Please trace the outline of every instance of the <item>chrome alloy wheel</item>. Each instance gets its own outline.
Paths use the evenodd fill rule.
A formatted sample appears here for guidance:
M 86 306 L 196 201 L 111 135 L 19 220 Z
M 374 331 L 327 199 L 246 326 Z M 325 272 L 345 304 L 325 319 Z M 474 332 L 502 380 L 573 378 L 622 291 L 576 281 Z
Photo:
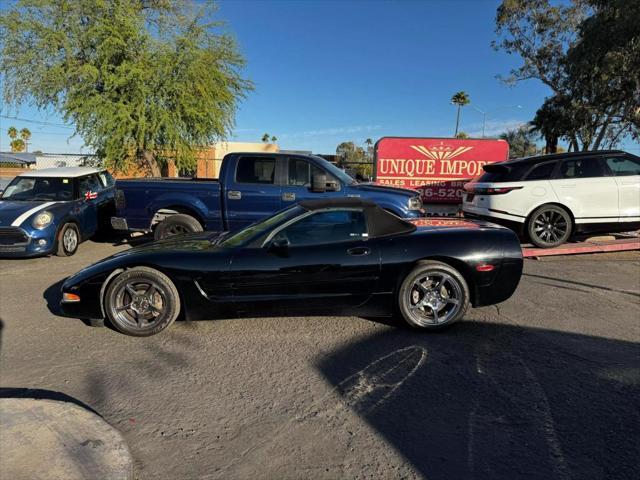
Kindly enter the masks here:
M 154 326 L 163 314 L 167 302 L 167 298 L 166 294 L 159 285 L 153 282 L 146 281 L 144 282 L 131 282 L 127 283 L 117 292 L 115 300 L 115 314 L 118 320 L 132 328 L 139 329 L 147 329 Z
M 552 210 L 544 210 L 534 220 L 533 233 L 541 243 L 554 244 L 564 237 L 567 233 L 569 226 L 567 219 L 559 212 Z
M 68 252 L 74 252 L 77 247 L 78 243 L 78 236 L 76 230 L 72 228 L 67 228 L 64 234 L 62 239 L 64 248 Z
M 407 290 L 407 296 L 405 300 L 409 313 L 414 321 L 421 326 L 438 325 L 444 325 L 456 316 L 462 306 L 463 294 L 459 282 L 447 273 L 439 272 L 423 273 L 414 278 L 411 290 Z

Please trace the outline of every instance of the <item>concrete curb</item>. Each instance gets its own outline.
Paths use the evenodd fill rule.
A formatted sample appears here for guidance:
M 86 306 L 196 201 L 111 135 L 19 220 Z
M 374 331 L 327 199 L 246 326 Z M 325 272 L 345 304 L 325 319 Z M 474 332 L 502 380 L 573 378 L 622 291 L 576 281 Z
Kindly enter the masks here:
M 72 403 L 51 400 L 23 398 L 0 398 L 0 478 L 17 480 L 26 479 L 103 479 L 126 480 L 133 479 L 133 462 L 128 448 L 121 434 L 100 417 L 92 412 Z

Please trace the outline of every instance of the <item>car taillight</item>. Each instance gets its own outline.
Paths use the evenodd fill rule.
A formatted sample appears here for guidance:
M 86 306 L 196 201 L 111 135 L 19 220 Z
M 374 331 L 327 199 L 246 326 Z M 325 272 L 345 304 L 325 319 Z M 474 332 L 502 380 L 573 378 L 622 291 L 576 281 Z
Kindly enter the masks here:
M 123 191 L 118 189 L 117 189 L 115 193 L 115 204 L 117 209 L 121 209 L 125 208 L 126 203 L 125 200 L 125 195 Z
M 514 190 L 521 189 L 521 186 L 517 186 L 513 187 L 492 187 L 488 188 L 472 187 L 465 189 L 469 192 L 478 195 L 494 195 L 505 194 L 510 192 Z

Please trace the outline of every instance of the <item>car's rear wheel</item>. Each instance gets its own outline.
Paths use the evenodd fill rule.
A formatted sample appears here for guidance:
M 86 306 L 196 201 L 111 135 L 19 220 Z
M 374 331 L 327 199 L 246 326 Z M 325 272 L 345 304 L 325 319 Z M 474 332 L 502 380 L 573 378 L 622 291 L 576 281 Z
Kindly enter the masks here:
M 455 269 L 446 263 L 434 261 L 422 261 L 405 278 L 399 290 L 398 299 L 399 310 L 407 323 L 413 327 L 431 330 L 439 329 L 452 324 L 461 319 L 465 314 L 470 302 L 470 295 L 468 286 L 463 276 Z
M 104 305 L 107 316 L 115 328 L 123 333 L 134 336 L 150 336 L 156 334 L 165 329 L 174 322 L 180 311 L 180 299 L 176 287 L 168 277 L 159 271 L 145 267 L 137 267 L 126 271 L 115 277 L 109 285 L 105 294 Z
M 66 223 L 60 230 L 57 237 L 57 243 L 56 256 L 71 256 L 75 254 L 78 248 L 80 241 L 80 234 L 77 226 L 72 223 Z
M 529 219 L 527 227 L 528 235 L 531 242 L 535 245 L 542 248 L 552 248 L 560 245 L 567 241 L 571 234 L 572 230 L 572 221 L 570 215 L 564 208 L 554 205 L 547 205 L 539 208 L 533 212 Z
M 189 233 L 204 231 L 202 225 L 196 218 L 186 214 L 175 214 L 167 217 L 156 226 L 154 233 L 154 239 L 159 240 L 169 238 L 173 236 L 182 235 Z

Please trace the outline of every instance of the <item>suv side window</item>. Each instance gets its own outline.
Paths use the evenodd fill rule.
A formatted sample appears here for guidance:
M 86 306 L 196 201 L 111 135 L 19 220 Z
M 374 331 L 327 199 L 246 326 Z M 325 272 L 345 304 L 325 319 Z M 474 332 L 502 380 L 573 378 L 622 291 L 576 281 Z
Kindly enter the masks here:
M 527 175 L 523 180 L 528 180 L 532 181 L 537 180 L 546 180 L 550 179 L 555 167 L 556 162 L 547 162 L 538 165 L 533 168 Z
M 613 174 L 615 176 L 625 176 L 640 175 L 640 159 L 635 159 L 631 157 L 610 157 L 605 159 L 606 164 Z
M 328 211 L 321 211 L 308 216 L 278 232 L 275 238 L 287 238 L 292 246 L 300 246 L 317 245 L 336 242 L 352 241 L 367 238 L 367 227 L 364 212 L 360 210 L 332 210 Z
M 585 178 L 602 177 L 604 174 L 603 166 L 599 158 L 578 158 L 576 159 L 566 160 L 561 163 L 557 178 L 566 178 L 567 179 L 574 178 Z
M 305 186 L 311 186 L 313 175 L 324 173 L 323 171 L 306 160 L 300 159 L 290 158 L 288 164 L 288 185 Z
M 243 157 L 238 159 L 236 174 L 236 182 L 240 183 L 261 184 L 274 184 L 276 166 L 276 162 L 275 158 L 269 157 Z

